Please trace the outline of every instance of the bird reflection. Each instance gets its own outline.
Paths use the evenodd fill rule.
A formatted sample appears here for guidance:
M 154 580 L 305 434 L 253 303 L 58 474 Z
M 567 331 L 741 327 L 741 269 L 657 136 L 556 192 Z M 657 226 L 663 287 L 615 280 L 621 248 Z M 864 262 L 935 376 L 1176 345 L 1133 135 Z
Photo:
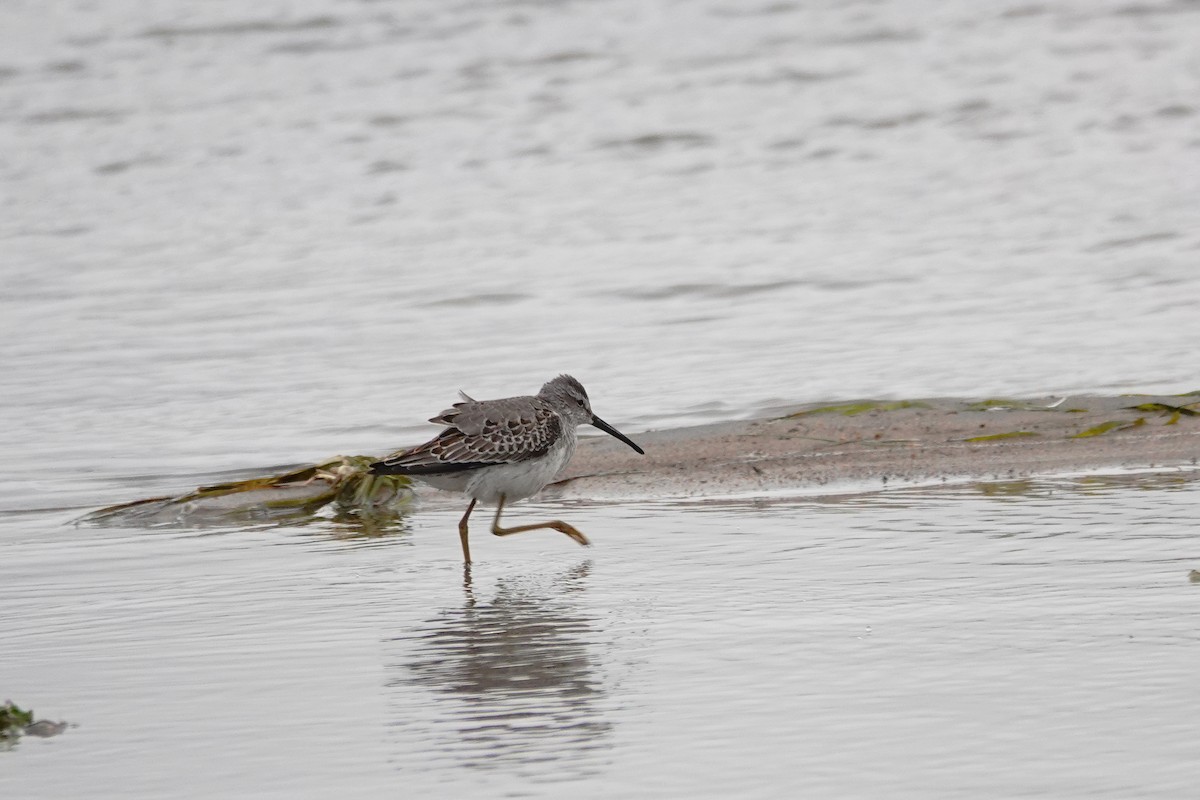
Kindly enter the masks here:
M 465 567 L 463 608 L 447 609 L 410 634 L 393 640 L 404 643 L 412 656 L 398 666 L 402 675 L 389 682 L 389 686 L 415 685 L 435 692 L 434 729 L 450 755 L 466 767 L 491 768 L 544 762 L 560 778 L 566 762 L 582 767 L 597 750 L 605 748 L 611 729 L 600 708 L 604 693 L 597 671 L 594 623 L 579 613 L 576 597 L 585 590 L 590 564 L 586 562 L 551 580 L 507 578 L 499 580 L 489 602 L 480 598 L 471 578 L 470 566 Z

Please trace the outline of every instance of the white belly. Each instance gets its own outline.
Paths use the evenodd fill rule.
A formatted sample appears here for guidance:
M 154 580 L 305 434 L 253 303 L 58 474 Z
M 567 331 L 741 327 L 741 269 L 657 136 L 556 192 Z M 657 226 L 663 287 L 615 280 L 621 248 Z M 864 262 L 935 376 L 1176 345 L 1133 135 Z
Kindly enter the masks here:
M 502 494 L 508 503 L 527 498 L 537 493 L 560 473 L 572 457 L 576 442 L 575 437 L 568 435 L 561 438 L 546 455 L 539 458 L 507 464 L 492 466 L 469 472 L 449 475 L 421 476 L 421 480 L 438 489 L 462 492 L 483 503 L 496 504 Z

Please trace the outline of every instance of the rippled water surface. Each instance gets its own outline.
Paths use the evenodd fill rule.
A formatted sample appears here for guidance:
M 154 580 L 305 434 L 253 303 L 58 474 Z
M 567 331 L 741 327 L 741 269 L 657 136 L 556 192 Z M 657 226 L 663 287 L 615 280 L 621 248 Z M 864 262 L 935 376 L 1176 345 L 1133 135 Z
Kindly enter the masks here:
M 429 506 L 378 537 L 339 521 L 215 532 L 71 528 L 82 510 L 344 453 L 379 453 L 415 440 L 460 387 L 482 398 L 524 393 L 566 370 L 589 386 L 598 413 L 625 431 L 752 415 L 778 403 L 884 397 L 1194 390 L 1200 178 L 1200 5 L 1192 0 L 1067 0 L 1063 2 L 496 2 L 308 0 L 271 4 L 65 0 L 0 3 L 0 696 L 79 727 L 0 755 L 0 776 L 23 797 L 738 796 L 1186 796 L 1198 783 L 1196 559 L 1197 485 L 1190 475 L 904 491 L 827 500 L 748 499 L 721 503 L 527 506 L 520 516 L 565 515 L 596 540 L 589 552 L 553 534 L 476 541 L 480 562 L 464 582 L 451 507 Z
M 567 517 L 592 534 L 591 550 L 545 531 L 503 540 L 476 533 L 476 566 L 464 581 L 452 511 L 428 511 L 381 539 L 339 536 L 331 526 L 208 535 L 70 528 L 47 537 L 44 517 L 3 518 L 0 539 L 4 690 L 44 713 L 79 723 L 56 740 L 26 740 L 2 758 L 5 780 L 25 797 L 163 797 L 186 788 L 189 796 L 364 797 L 396 796 L 771 797 L 787 791 L 825 796 L 1182 797 L 1196 785 L 1200 589 L 1186 575 L 1200 564 L 1195 532 L 1200 496 L 1195 473 L 918 488 L 836 498 L 612 505 L 530 504 L 512 518 Z
M 311 0 L 274 4 L 67 2 L 0 7 L 0 190 L 2 414 L 21 421 L 15 439 L 24 461 L 93 470 L 99 455 L 128 459 L 126 473 L 155 456 L 184 471 L 291 462 L 391 447 L 463 388 L 482 397 L 528 392 L 561 370 L 578 374 L 612 422 L 646 427 L 747 414 L 772 403 L 855 397 L 1196 389 L 1194 347 L 1200 182 L 1200 6 L 1190 0 L 960 3 L 912 1 L 779 3 L 679 2 L 450 3 Z

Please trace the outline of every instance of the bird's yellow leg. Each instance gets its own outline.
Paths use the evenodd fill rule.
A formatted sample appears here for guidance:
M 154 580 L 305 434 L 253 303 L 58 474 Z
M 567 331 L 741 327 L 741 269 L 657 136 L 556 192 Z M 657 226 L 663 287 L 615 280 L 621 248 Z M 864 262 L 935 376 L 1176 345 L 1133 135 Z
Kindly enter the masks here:
M 497 536 L 503 536 L 535 530 L 548 529 L 556 530 L 566 535 L 584 547 L 591 543 L 581 531 L 562 521 L 554 520 L 542 523 L 522 525 L 503 529 L 499 524 L 504 505 L 505 498 L 501 495 L 492 527 L 492 533 Z
M 477 499 L 472 499 L 458 525 L 464 558 L 464 563 L 469 565 L 471 562 L 468 539 L 468 520 L 477 502 Z

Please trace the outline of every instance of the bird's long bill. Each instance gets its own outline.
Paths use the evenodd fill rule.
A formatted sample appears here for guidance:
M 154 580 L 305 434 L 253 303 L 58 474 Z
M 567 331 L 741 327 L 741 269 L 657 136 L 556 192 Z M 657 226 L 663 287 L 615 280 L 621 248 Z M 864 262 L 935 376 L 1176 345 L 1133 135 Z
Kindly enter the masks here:
M 590 423 L 594 426 L 623 442 L 640 454 L 645 454 L 643 449 L 619 431 L 598 417 L 594 415 Z

